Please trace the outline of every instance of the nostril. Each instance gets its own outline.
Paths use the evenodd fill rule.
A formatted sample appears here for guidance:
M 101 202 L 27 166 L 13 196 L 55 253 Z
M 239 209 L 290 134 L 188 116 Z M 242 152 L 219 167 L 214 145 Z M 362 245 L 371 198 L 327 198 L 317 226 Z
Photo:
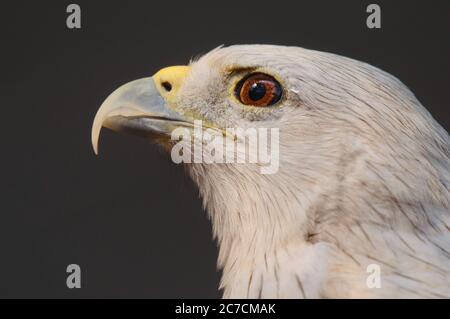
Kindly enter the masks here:
M 166 81 L 164 82 L 161 83 L 161 84 L 166 91 L 169 92 L 172 90 L 172 86 L 171 83 L 170 83 Z

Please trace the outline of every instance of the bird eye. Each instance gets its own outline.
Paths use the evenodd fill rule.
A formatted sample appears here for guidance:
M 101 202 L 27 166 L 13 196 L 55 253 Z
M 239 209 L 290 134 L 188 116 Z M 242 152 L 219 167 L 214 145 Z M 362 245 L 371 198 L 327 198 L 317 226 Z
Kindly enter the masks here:
M 272 77 L 268 75 L 261 73 L 255 73 L 245 77 L 237 84 L 235 93 L 240 102 L 246 105 L 248 105 L 260 107 L 264 107 L 272 105 L 279 101 L 282 95 L 282 89 L 280 84 Z

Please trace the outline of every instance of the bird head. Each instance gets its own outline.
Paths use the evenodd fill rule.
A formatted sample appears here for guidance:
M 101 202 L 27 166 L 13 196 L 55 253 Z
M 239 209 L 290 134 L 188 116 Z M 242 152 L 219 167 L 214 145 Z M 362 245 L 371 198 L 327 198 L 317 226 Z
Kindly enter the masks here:
M 270 154 L 276 156 L 277 164 L 274 176 L 261 176 L 261 162 L 217 165 L 207 165 L 188 165 L 198 176 L 221 170 L 230 179 L 243 174 L 253 181 L 284 179 L 297 172 L 303 176 L 302 180 L 315 184 L 336 171 L 335 164 L 341 154 L 347 151 L 352 134 L 360 134 L 349 116 L 358 117 L 347 109 L 356 109 L 363 117 L 368 107 L 359 100 L 361 86 L 366 85 L 369 90 L 374 83 L 363 83 L 350 77 L 355 70 L 354 61 L 333 55 L 299 48 L 262 45 L 242 45 L 216 49 L 186 66 L 176 66 L 164 68 L 152 76 L 128 83 L 119 88 L 108 97 L 98 111 L 92 129 L 92 143 L 97 154 L 99 134 L 102 127 L 146 137 L 168 148 L 175 146 L 171 136 L 176 129 L 182 128 L 194 133 L 195 122 L 201 121 L 203 129 L 215 130 L 228 138 L 237 138 L 226 133 L 228 129 L 267 129 L 269 134 L 277 128 L 276 145 L 269 142 Z M 239 148 L 234 148 L 232 156 L 248 156 L 239 154 Z M 366 68 L 360 67 L 362 75 Z M 311 189 L 311 184 L 303 189 Z
M 380 224 L 395 218 L 393 208 L 378 216 L 372 207 L 383 206 L 388 201 L 406 201 L 414 188 L 416 197 L 425 196 L 430 192 L 429 184 L 436 189 L 432 197 L 446 196 L 446 190 L 437 181 L 447 168 L 434 159 L 448 156 L 448 134 L 437 124 L 409 90 L 396 78 L 370 65 L 337 55 L 294 47 L 262 45 L 239 45 L 215 49 L 189 65 L 164 68 L 151 77 L 136 80 L 119 88 L 108 97 L 98 111 L 92 128 L 92 142 L 96 153 L 99 135 L 102 127 L 144 136 L 167 146 L 174 146 L 174 141 L 170 138 L 172 131 L 180 128 L 193 132 L 195 121 L 202 121 L 204 128 L 226 133 L 226 128 L 279 128 L 279 169 L 273 174 L 261 174 L 260 163 L 194 163 L 186 165 L 190 174 L 198 185 L 206 207 L 213 219 L 214 233 L 225 248 L 221 252 L 222 261 L 229 255 L 233 242 L 260 242 L 255 249 L 266 249 L 293 238 L 306 239 L 309 233 L 318 233 L 317 225 L 327 223 L 345 224 L 353 220 L 377 220 Z
M 92 129 L 92 144 L 97 154 L 99 135 L 102 127 L 151 139 L 170 150 L 174 145 L 171 135 L 174 130 L 181 128 L 194 132 L 195 121 L 201 121 L 204 129 L 211 129 L 221 133 L 229 140 L 235 138 L 226 134 L 228 129 L 267 129 L 269 137 L 273 136 L 271 129 L 279 129 L 278 139 L 275 144 L 268 142 L 269 153 L 277 157 L 277 166 L 273 174 L 261 174 L 261 167 L 268 164 L 259 162 L 229 163 L 192 163 L 185 166 L 199 186 L 205 205 L 215 220 L 227 220 L 216 216 L 224 214 L 238 218 L 238 213 L 224 213 L 230 210 L 237 211 L 246 206 L 251 207 L 248 211 L 273 211 L 265 216 L 274 221 L 288 209 L 293 215 L 293 210 L 304 211 L 297 206 L 307 204 L 307 199 L 319 185 L 325 182 L 336 170 L 334 166 L 344 151 L 342 138 L 351 134 L 338 115 L 346 105 L 344 98 L 345 93 L 335 84 L 342 82 L 336 75 L 337 64 L 342 63 L 337 56 L 299 48 L 264 45 L 239 45 L 218 48 L 185 66 L 175 66 L 163 68 L 151 77 L 140 79 L 121 86 L 108 97 L 97 112 Z M 243 219 L 256 224 L 258 219 L 264 224 L 271 222 L 260 218 L 265 215 L 249 216 L 239 213 Z M 237 198 L 236 202 L 230 203 L 229 198 Z M 233 152 L 238 153 L 238 148 L 233 148 Z M 296 216 L 283 216 L 288 219 Z M 240 232 L 236 226 L 233 231 Z M 214 227 L 215 231 L 223 226 Z

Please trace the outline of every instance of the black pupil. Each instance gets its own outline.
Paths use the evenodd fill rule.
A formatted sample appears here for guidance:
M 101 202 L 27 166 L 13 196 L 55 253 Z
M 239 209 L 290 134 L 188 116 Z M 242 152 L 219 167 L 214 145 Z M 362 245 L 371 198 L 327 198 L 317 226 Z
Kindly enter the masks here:
M 257 101 L 264 97 L 266 93 L 266 88 L 264 84 L 260 82 L 259 82 L 252 84 L 252 85 L 249 91 L 249 98 L 254 101 Z

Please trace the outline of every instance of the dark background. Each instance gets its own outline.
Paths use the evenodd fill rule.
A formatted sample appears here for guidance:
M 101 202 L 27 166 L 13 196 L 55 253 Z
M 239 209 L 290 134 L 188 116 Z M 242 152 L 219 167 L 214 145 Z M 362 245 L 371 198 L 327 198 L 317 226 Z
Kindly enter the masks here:
M 124 82 L 151 75 L 164 66 L 187 63 L 189 59 L 221 45 L 260 43 L 291 45 L 332 52 L 368 62 L 397 76 L 414 92 L 422 103 L 448 131 L 450 124 L 448 101 L 450 73 L 449 61 L 450 1 L 376 1 L 382 8 L 382 30 L 371 30 L 366 27 L 368 1 L 207 1 L 97 1 L 74 1 L 82 8 L 82 30 L 70 30 L 65 27 L 67 1 L 11 1 L 1 4 L 1 110 L 0 297 L 39 297 L 86 298 L 121 297 L 154 298 L 166 297 L 203 298 L 221 297 L 218 287 L 220 275 L 216 270 L 217 249 L 195 187 L 184 174 L 182 168 L 173 164 L 168 157 L 144 140 L 103 131 L 99 156 L 94 155 L 90 142 L 90 129 L 96 110 L 108 94 Z M 80 264 L 82 271 L 82 289 L 66 288 L 66 266 L 72 263 Z

